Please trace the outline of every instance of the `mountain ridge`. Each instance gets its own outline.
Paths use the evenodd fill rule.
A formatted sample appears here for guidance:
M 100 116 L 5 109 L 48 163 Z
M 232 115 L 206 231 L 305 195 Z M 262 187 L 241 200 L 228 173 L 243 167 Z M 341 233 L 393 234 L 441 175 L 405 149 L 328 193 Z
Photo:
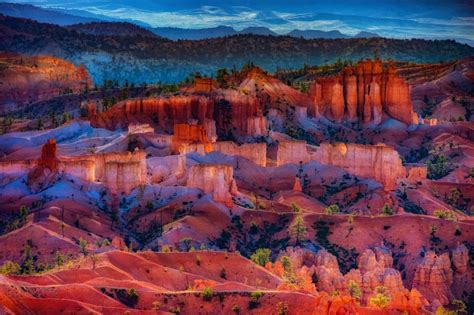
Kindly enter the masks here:
M 139 83 L 146 82 L 180 82 L 191 73 L 197 71 L 203 74 L 211 74 L 220 68 L 241 67 L 248 62 L 252 61 L 267 71 L 273 72 L 280 68 L 289 69 L 301 68 L 306 64 L 314 65 L 334 62 L 339 59 L 356 61 L 362 59 L 373 57 L 374 51 L 378 50 L 382 58 L 404 61 L 423 62 L 435 62 L 458 59 L 474 53 L 474 48 L 451 40 L 437 41 L 416 39 L 404 40 L 381 38 L 315 39 L 305 39 L 287 36 L 266 36 L 247 34 L 241 34 L 211 39 L 174 41 L 164 38 L 159 38 L 83 34 L 70 29 L 52 24 L 40 23 L 32 20 L 0 16 L 0 50 L 28 54 L 45 54 L 66 59 L 77 65 L 84 64 L 96 83 L 109 79 Z

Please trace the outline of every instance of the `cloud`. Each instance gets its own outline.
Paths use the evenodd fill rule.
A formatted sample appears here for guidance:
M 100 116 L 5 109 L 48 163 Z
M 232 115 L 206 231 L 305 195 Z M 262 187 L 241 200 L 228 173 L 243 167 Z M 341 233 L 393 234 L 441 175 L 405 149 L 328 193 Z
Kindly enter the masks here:
M 442 36 L 446 38 L 465 38 L 474 41 L 474 15 L 473 10 L 466 10 L 461 14 L 455 14 L 451 12 L 461 13 L 455 8 L 451 11 L 444 12 L 441 7 L 424 5 L 418 6 L 409 5 L 408 0 L 400 0 L 404 5 L 392 1 L 391 5 L 383 4 L 374 6 L 369 10 L 348 10 L 350 3 L 345 6 L 335 0 L 328 0 L 316 3 L 320 6 L 310 4 L 306 6 L 295 5 L 301 0 L 293 0 L 282 5 L 283 1 L 272 2 L 271 7 L 265 1 L 249 5 L 250 1 L 238 1 L 230 0 L 224 1 L 177 1 L 167 0 L 153 1 L 137 0 L 133 2 L 126 0 L 105 1 L 101 0 L 72 1 L 68 3 L 58 0 L 33 0 L 36 4 L 85 10 L 95 14 L 105 15 L 114 18 L 138 20 L 157 27 L 204 28 L 222 25 L 231 26 L 238 30 L 251 26 L 260 26 L 267 27 L 280 34 L 285 34 L 294 29 L 313 29 L 326 31 L 333 30 L 338 30 L 346 34 L 352 35 L 362 31 L 372 31 L 384 36 L 406 38 L 414 37 L 431 38 Z M 397 18 L 388 18 L 386 13 L 392 11 Z M 408 14 L 395 14 L 403 11 Z M 420 10 L 421 6 L 427 10 Z

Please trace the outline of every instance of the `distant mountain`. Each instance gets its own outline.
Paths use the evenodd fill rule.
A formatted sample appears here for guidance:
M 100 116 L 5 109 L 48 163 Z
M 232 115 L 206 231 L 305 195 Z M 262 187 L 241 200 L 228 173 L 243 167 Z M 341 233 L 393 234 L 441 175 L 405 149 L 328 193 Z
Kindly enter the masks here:
M 155 28 L 150 28 L 150 30 L 159 36 L 174 40 L 198 40 L 215 38 L 240 34 L 245 34 L 269 36 L 277 36 L 281 35 L 265 27 L 247 27 L 240 31 L 236 31 L 234 28 L 227 26 L 220 26 L 213 28 L 194 29 L 174 28 L 167 27 Z M 285 35 L 299 38 L 312 39 L 324 38 L 331 39 L 336 39 L 351 38 L 351 36 L 344 34 L 337 30 L 328 31 L 314 30 L 299 30 L 295 29 Z M 354 38 L 366 38 L 381 37 L 377 34 L 363 31 L 354 36 Z
M 360 32 L 354 36 L 352 37 L 357 38 L 376 38 L 381 37 L 381 36 L 375 33 L 363 31 Z
M 247 27 L 237 33 L 242 34 L 246 34 L 261 35 L 266 36 L 270 35 L 274 36 L 278 36 L 278 34 L 265 27 Z
M 55 24 L 63 26 L 82 23 L 103 22 L 128 22 L 144 27 L 151 27 L 146 23 L 130 19 L 120 19 L 98 14 L 95 14 L 87 11 L 74 9 L 50 8 L 47 9 L 40 7 L 27 4 L 9 3 L 0 2 L 0 14 L 21 18 L 27 18 L 35 20 L 39 22 Z
M 329 31 L 313 30 L 294 30 L 286 34 L 289 36 L 301 38 L 300 37 L 307 39 L 326 38 L 338 39 L 336 38 L 349 38 L 350 36 L 341 33 L 340 31 L 336 30 Z
M 278 34 L 265 27 L 249 27 L 244 29 L 240 31 L 236 31 L 234 28 L 227 26 L 218 26 L 213 28 L 191 29 L 168 27 L 163 27 L 151 28 L 150 30 L 159 36 L 167 38 L 173 40 L 196 40 L 216 38 L 241 34 L 266 35 L 270 35 L 277 36 Z
M 82 17 L 69 14 L 53 10 L 49 10 L 27 4 L 5 3 L 0 3 L 0 14 L 15 17 L 22 18 L 26 18 L 33 19 L 39 22 L 46 23 L 50 23 L 60 25 L 68 25 L 80 23 L 84 23 L 95 22 L 100 21 L 100 19 L 89 17 Z
M 268 71 L 272 72 L 278 69 L 292 69 L 301 68 L 304 64 L 315 65 L 334 62 L 338 59 L 356 61 L 374 56 L 374 50 L 378 50 L 382 58 L 403 61 L 430 63 L 458 59 L 474 54 L 474 48 L 451 40 L 438 41 L 418 39 L 402 40 L 384 38 L 304 39 L 288 36 L 265 36 L 249 34 L 241 34 L 204 40 L 174 41 L 160 37 L 154 38 L 139 36 L 95 35 L 80 33 L 71 29 L 52 24 L 40 23 L 32 20 L 0 16 L 0 50 L 34 55 L 43 54 L 62 58 L 71 61 L 76 65 L 84 64 L 91 75 L 95 83 L 101 83 L 106 79 L 138 83 L 145 82 L 175 82 L 183 80 L 191 73 L 197 71 L 204 75 L 210 75 L 220 68 L 239 68 L 250 61 Z
M 74 30 L 81 33 L 93 35 L 120 36 L 130 37 L 137 36 L 156 38 L 160 37 L 149 30 L 128 22 L 93 22 L 91 23 L 83 23 L 67 26 L 68 29 Z
M 173 40 L 199 40 L 209 38 L 214 38 L 234 35 L 239 33 L 231 27 L 225 26 L 219 26 L 213 28 L 191 29 L 178 28 L 170 27 L 163 27 L 151 28 L 150 30 L 154 33 L 160 36 Z
M 92 19 L 99 21 L 118 22 L 125 22 L 132 23 L 145 28 L 150 28 L 151 26 L 144 22 L 138 20 L 125 18 L 116 18 L 100 14 L 92 13 L 88 11 L 75 9 L 53 8 L 48 8 L 48 10 L 63 13 L 74 16 Z

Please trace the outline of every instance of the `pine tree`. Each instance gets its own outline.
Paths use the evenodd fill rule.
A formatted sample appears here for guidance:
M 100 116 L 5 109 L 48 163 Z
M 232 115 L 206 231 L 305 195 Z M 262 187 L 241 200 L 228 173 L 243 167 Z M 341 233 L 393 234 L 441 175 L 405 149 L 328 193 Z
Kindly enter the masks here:
M 305 226 L 302 218 L 301 215 L 297 215 L 290 229 L 290 233 L 295 239 L 295 246 L 299 245 L 301 241 L 305 238 L 307 232 L 307 228 Z

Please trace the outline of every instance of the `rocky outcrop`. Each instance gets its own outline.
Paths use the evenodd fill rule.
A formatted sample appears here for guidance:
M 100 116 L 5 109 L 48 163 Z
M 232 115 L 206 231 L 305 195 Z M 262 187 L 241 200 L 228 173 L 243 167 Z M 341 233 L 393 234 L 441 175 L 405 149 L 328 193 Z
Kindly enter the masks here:
M 213 199 L 216 201 L 221 202 L 230 207 L 233 205 L 232 196 L 237 193 L 237 189 L 235 181 L 233 178 L 233 168 L 227 165 L 211 164 L 198 164 L 191 167 L 188 174 L 187 186 L 201 189 L 206 194 L 212 194 Z
M 71 63 L 59 58 L 48 56 L 27 56 L 10 53 L 0 53 L 0 63 L 3 65 L 0 69 L 0 111 L 9 110 L 18 110 L 20 107 L 29 103 L 47 99 L 61 94 L 65 92 L 81 92 L 84 88 L 92 86 L 92 81 L 86 70 L 82 65 L 77 67 Z
M 406 310 L 416 314 L 421 312 L 428 303 L 421 293 L 415 289 L 409 290 L 405 288 L 402 281 L 400 272 L 392 268 L 393 261 L 391 251 L 387 248 L 383 246 L 365 250 L 358 259 L 358 269 L 351 269 L 345 276 L 340 272 L 338 262 L 335 256 L 324 249 L 320 250 L 316 254 L 306 249 L 289 247 L 284 251 L 280 253 L 277 262 L 273 265 L 266 268 L 283 278 L 285 273 L 281 263 L 281 259 L 284 255 L 291 261 L 291 266 L 295 271 L 302 270 L 310 274 L 314 273 L 317 283 L 317 289 L 320 294 L 332 294 L 336 292 L 338 296 L 350 296 L 351 292 L 350 287 L 356 285 L 360 290 L 361 295 L 357 297 L 358 301 L 361 305 L 369 305 L 369 300 L 374 294 L 376 289 L 385 291 L 383 294 L 387 295 L 389 302 L 387 309 L 392 309 L 400 311 Z
M 407 164 L 405 165 L 406 173 L 406 179 L 410 182 L 415 182 L 419 181 L 424 180 L 427 178 L 427 169 L 426 165 L 422 164 Z
M 462 244 L 456 247 L 452 252 L 452 263 L 456 274 L 463 274 L 467 272 L 469 267 L 469 251 L 467 247 L 463 244 Z
M 27 182 L 29 186 L 33 192 L 37 192 L 44 188 L 50 183 L 56 180 L 59 162 L 56 155 L 56 139 L 48 139 L 46 143 L 42 146 L 40 159 L 39 157 L 36 167 L 31 170 L 28 174 L 28 178 Z
M 405 171 L 398 153 L 392 148 L 382 144 L 374 145 L 349 144 L 341 143 L 333 144 L 325 143 L 321 143 L 320 147 L 316 149 L 315 153 L 311 154 L 311 159 L 323 164 L 327 164 L 337 166 L 354 175 L 363 177 L 372 178 L 384 185 L 384 190 L 392 190 L 396 188 L 398 180 L 405 177 Z
M 40 159 L 38 161 L 38 166 L 41 167 L 47 168 L 51 171 L 55 172 L 58 168 L 58 160 L 56 155 L 57 151 L 56 144 L 56 140 L 54 139 L 48 139 L 46 143 L 42 146 Z
M 340 272 L 338 263 L 336 257 L 325 250 L 320 250 L 315 257 L 315 273 L 317 276 L 318 281 L 317 286 L 319 291 L 324 291 L 330 294 L 336 291 L 341 292 L 345 290 L 346 286 L 346 282 L 341 272 Z
M 384 185 L 384 190 L 393 190 L 397 185 L 398 180 L 406 177 L 406 172 L 398 153 L 392 148 L 382 144 L 372 145 L 350 144 L 340 143 L 333 144 L 327 143 L 321 143 L 319 147 L 313 147 L 313 151 L 310 152 L 305 141 L 280 141 L 278 145 L 277 156 L 277 165 L 282 165 L 288 163 L 306 163 L 312 160 L 322 164 L 332 165 L 341 168 L 354 175 L 363 177 L 372 178 Z
M 140 99 L 130 99 L 120 102 L 105 112 L 89 116 L 94 127 L 101 127 L 110 129 L 123 128 L 127 127 L 130 122 L 147 123 L 162 131 L 171 132 L 176 124 L 192 124 L 203 125 L 208 132 L 210 139 L 215 139 L 217 133 L 225 135 L 229 134 L 258 136 L 267 134 L 266 121 L 262 114 L 261 106 L 256 97 L 246 95 L 234 90 L 225 90 L 207 95 L 182 95 Z
M 132 189 L 147 182 L 146 152 L 138 150 L 131 152 L 105 153 L 81 156 L 69 157 L 61 157 L 59 169 L 63 172 L 70 174 L 87 181 L 99 182 L 109 189 L 112 194 L 124 193 L 128 194 Z
M 372 61 L 361 61 L 354 67 L 345 67 L 340 75 L 316 78 L 315 82 L 310 86 L 310 96 L 312 103 L 309 113 L 314 117 L 324 116 L 338 122 L 345 121 L 379 124 L 386 117 L 394 118 L 408 124 L 418 123 L 418 118 L 414 112 L 410 97 L 410 86 L 403 78 L 396 73 L 396 69 L 390 64 L 383 68 L 381 60 Z
M 358 272 L 360 272 L 361 278 L 360 286 L 363 294 L 363 299 L 366 301 L 374 292 L 377 287 L 382 286 L 386 289 L 388 294 L 392 295 L 397 292 L 404 292 L 405 290 L 401 277 L 401 275 L 399 271 L 392 268 L 393 260 L 390 251 L 384 247 L 376 247 L 374 248 L 365 250 L 359 258 L 358 263 Z M 348 280 L 350 279 L 358 283 L 359 277 L 356 275 L 350 273 L 345 276 Z
M 310 106 L 311 101 L 307 95 L 275 78 L 264 71 L 260 68 L 255 66 L 248 69 L 244 69 L 238 76 L 238 85 L 237 89 L 241 91 L 245 94 L 248 94 L 256 99 L 262 111 L 266 108 L 268 109 L 272 108 L 284 111 L 290 106 L 295 107 L 297 106 L 306 107 Z
M 451 268 L 451 263 L 448 252 L 441 255 L 436 255 L 433 251 L 429 251 L 425 255 L 424 259 L 422 261 L 416 268 L 413 283 L 413 287 L 419 290 L 426 298 L 432 302 L 436 300 L 443 305 L 449 304 L 454 298 L 450 288 L 453 283 L 453 271 Z

